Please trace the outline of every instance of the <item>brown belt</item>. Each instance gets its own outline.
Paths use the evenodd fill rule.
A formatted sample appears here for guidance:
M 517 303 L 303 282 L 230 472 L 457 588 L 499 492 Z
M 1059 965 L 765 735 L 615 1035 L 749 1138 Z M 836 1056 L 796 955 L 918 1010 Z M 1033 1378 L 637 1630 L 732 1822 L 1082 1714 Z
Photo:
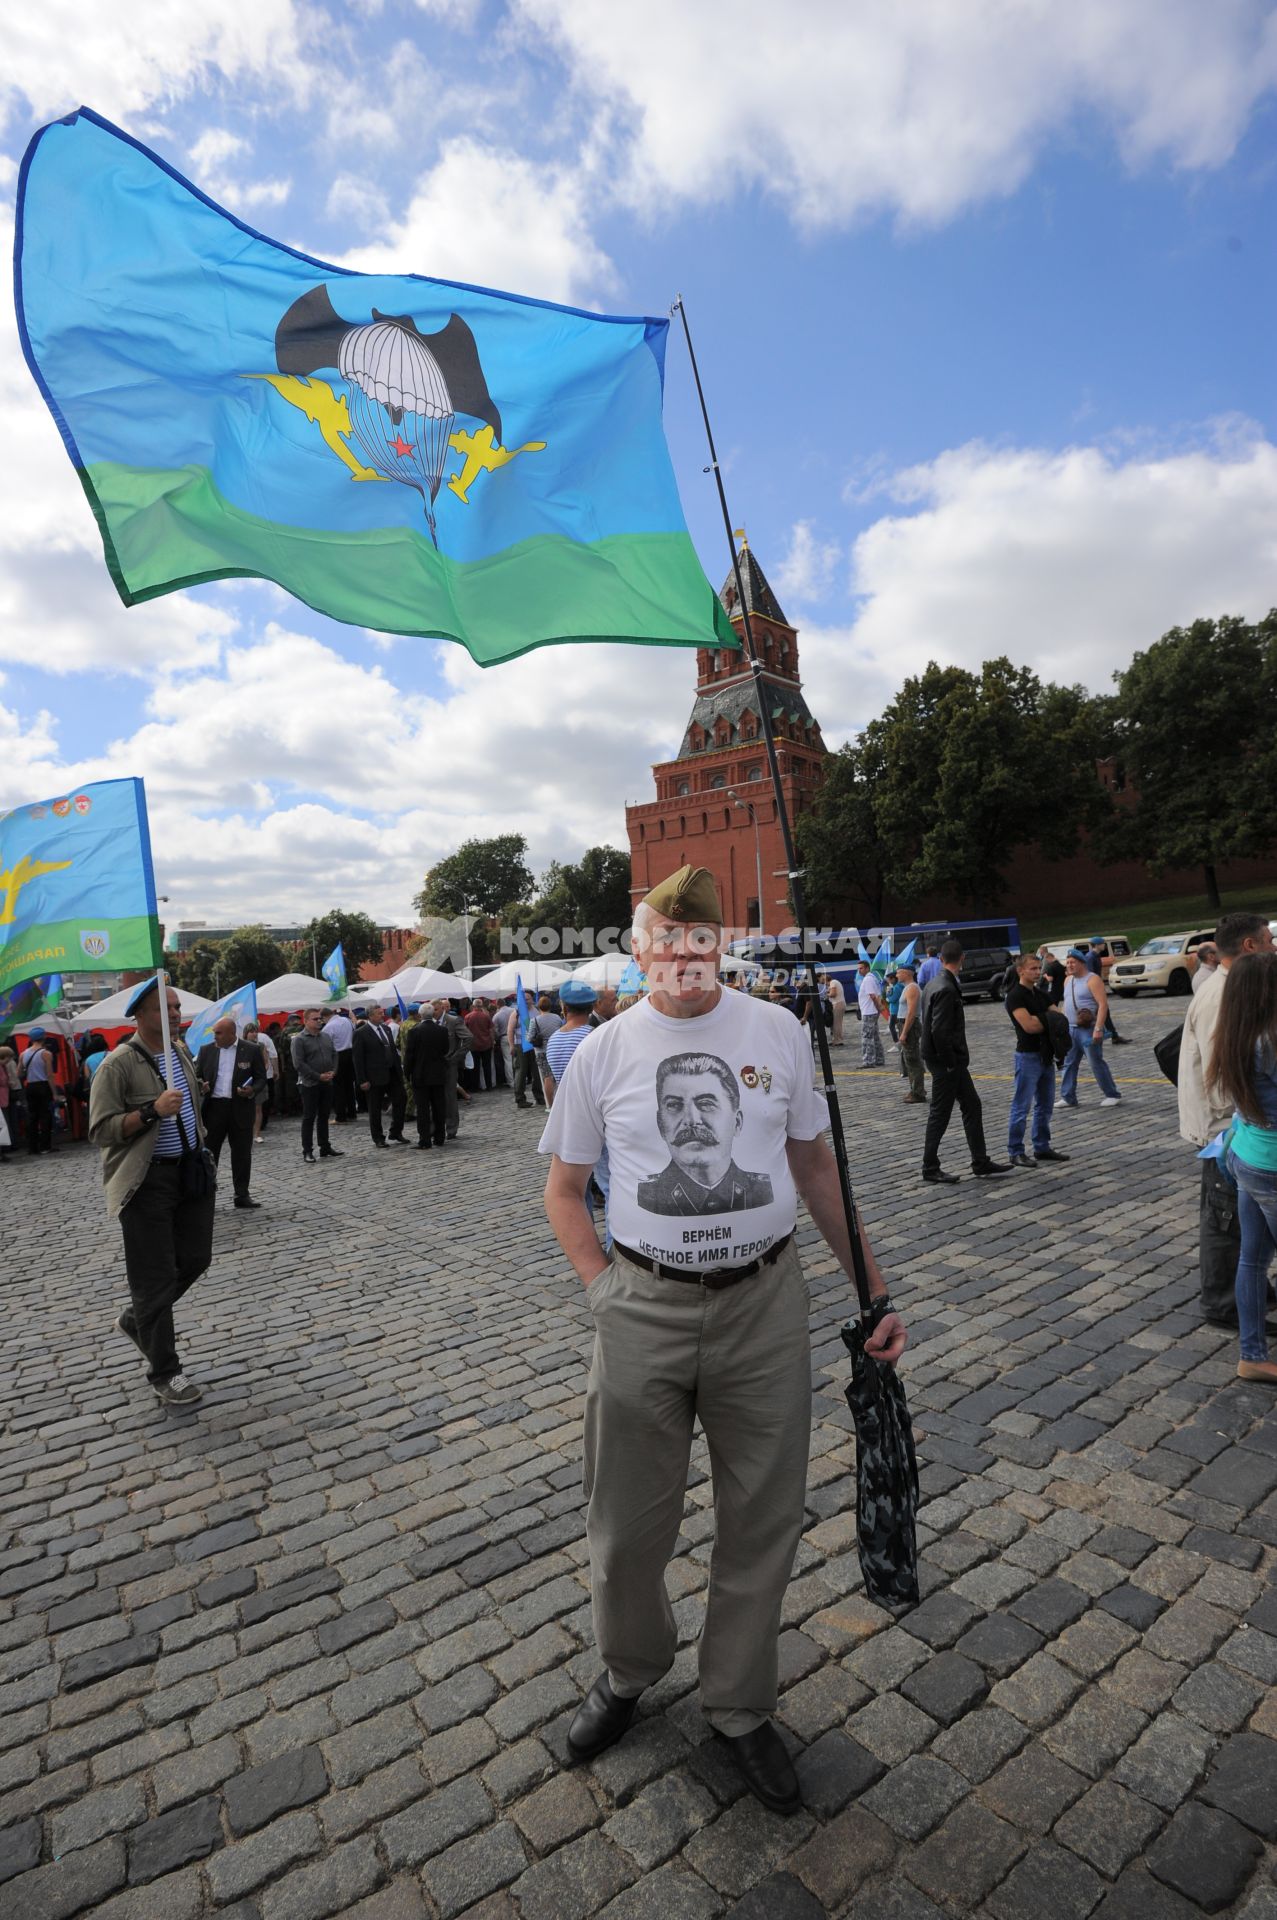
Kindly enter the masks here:
M 773 1266 L 794 1235 L 791 1230 L 761 1257 L 747 1264 L 729 1268 L 694 1270 L 668 1266 L 616 1242 L 612 1245 L 614 1253 L 661 1278 L 704 1287 L 710 1290 L 721 1290 L 753 1276 L 765 1268 Z

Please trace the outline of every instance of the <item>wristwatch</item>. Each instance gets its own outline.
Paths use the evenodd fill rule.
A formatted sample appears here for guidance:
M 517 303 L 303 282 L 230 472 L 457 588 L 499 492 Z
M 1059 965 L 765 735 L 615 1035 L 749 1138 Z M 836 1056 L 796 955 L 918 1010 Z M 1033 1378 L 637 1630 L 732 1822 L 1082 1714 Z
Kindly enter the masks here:
M 144 1130 L 152 1127 L 159 1123 L 159 1117 L 154 1101 L 149 1101 L 137 1110 Z

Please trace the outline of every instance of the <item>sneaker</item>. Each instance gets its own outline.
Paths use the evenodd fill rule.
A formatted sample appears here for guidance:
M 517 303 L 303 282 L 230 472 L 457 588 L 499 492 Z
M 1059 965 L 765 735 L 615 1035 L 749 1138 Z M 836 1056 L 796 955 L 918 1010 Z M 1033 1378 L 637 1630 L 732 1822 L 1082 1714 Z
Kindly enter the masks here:
M 125 1308 L 118 1317 L 116 1323 L 118 1330 L 123 1334 L 145 1355 L 145 1350 L 142 1346 L 135 1327 L 131 1308 Z
M 1121 1103 L 1121 1096 L 1105 1096 L 1099 1104 L 1103 1107 L 1112 1107 Z
M 1056 1102 L 1056 1111 L 1062 1108 L 1066 1110 L 1078 1110 L 1081 1104 L 1076 1100 L 1067 1100 L 1061 1099 Z
M 180 1372 L 165 1381 L 152 1383 L 154 1393 L 161 1404 L 183 1406 L 195 1405 L 203 1399 L 202 1389 Z

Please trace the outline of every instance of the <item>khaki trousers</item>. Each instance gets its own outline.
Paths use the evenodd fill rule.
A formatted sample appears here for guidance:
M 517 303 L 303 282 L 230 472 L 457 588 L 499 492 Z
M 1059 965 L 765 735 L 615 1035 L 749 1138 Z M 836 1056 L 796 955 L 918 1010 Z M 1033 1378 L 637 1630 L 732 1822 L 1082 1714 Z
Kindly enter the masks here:
M 698 1417 L 709 1446 L 716 1526 L 699 1660 L 701 1708 L 712 1727 L 732 1738 L 754 1730 L 776 1707 L 780 1613 L 803 1524 L 811 1414 L 811 1357 L 808 1293 L 793 1242 L 772 1267 L 721 1292 L 657 1277 L 620 1256 L 587 1289 L 597 1333 L 585 1408 L 584 1456 L 595 1636 L 615 1692 L 632 1696 L 661 1678 L 674 1662 L 678 1638 L 664 1578 L 682 1520 L 694 1423 Z

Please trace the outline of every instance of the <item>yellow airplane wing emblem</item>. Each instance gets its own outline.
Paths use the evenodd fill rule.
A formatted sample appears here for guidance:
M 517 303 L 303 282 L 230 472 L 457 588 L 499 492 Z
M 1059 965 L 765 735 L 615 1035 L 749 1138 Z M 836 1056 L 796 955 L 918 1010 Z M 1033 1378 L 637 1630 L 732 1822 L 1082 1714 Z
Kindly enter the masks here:
M 278 374 L 254 374 L 243 377 L 265 380 L 290 404 L 299 409 L 310 422 L 317 426 L 325 443 L 349 469 L 354 480 L 361 481 L 378 481 L 384 477 L 361 462 L 345 442 L 352 430 L 347 400 L 344 394 L 339 396 L 321 379 Z
M 17 899 L 22 887 L 35 878 L 70 867 L 71 861 L 48 863 L 33 860 L 25 854 L 12 869 L 0 869 L 0 925 L 13 923 L 16 918 Z
M 494 471 L 512 461 L 518 454 L 544 450 L 546 442 L 531 442 L 510 451 L 496 444 L 493 427 L 486 425 L 477 432 L 458 431 L 450 436 L 449 445 L 464 458 L 463 468 L 448 479 L 447 486 L 464 504 L 468 504 L 468 491 L 482 472 Z

